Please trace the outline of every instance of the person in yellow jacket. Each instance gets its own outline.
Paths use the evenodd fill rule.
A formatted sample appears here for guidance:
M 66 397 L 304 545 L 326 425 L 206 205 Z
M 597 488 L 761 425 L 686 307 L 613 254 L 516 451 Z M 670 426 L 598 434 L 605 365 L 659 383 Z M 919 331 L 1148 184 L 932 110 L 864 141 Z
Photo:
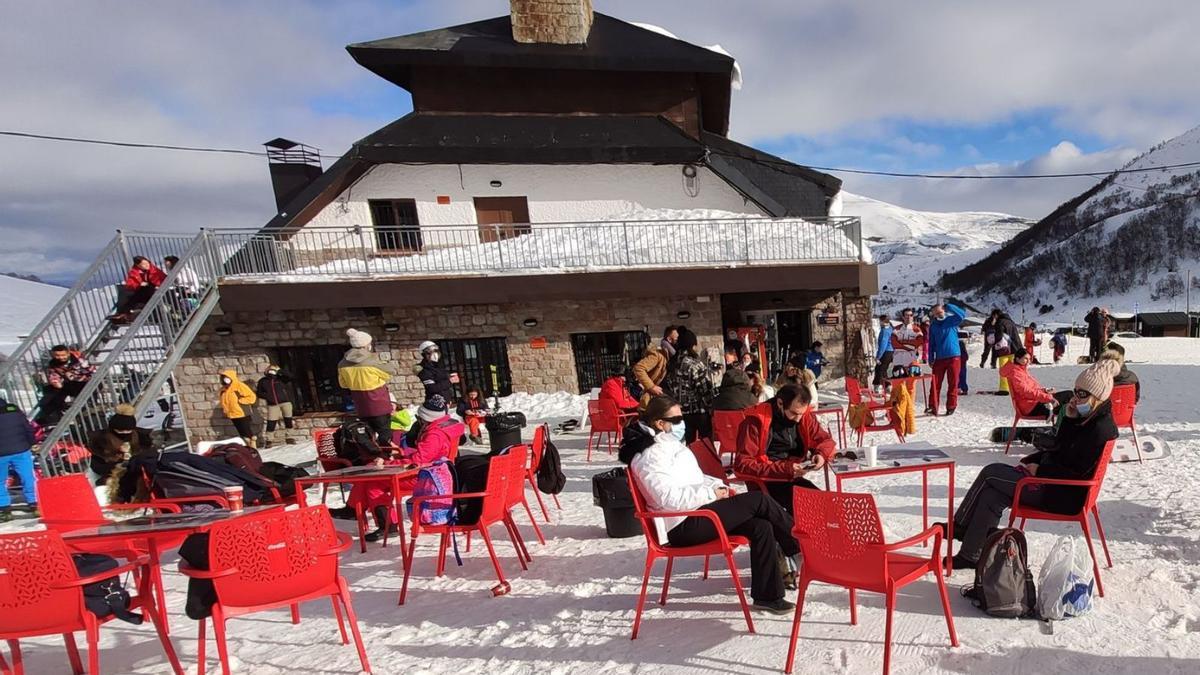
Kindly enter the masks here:
M 246 407 L 254 405 L 257 401 L 257 396 L 253 390 L 238 378 L 236 371 L 232 369 L 220 371 L 220 380 L 222 387 L 220 394 L 220 405 L 224 413 L 231 421 L 245 444 L 251 447 L 256 447 L 256 435 L 253 430 L 252 417 Z

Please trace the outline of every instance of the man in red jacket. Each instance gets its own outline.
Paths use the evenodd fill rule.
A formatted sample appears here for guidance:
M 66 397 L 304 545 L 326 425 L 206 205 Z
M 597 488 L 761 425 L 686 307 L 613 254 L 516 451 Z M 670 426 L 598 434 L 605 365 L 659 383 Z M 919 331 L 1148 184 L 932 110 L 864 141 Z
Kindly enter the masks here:
M 792 508 L 792 489 L 795 485 L 817 490 L 816 485 L 804 477 L 808 472 L 819 470 L 832 458 L 836 448 L 832 437 L 818 422 L 811 409 L 811 391 L 806 387 L 791 384 L 780 387 L 774 398 L 752 408 L 739 429 L 737 453 L 734 460 L 734 470 L 741 476 L 765 479 L 768 493 L 791 514 Z
M 620 412 L 635 412 L 639 405 L 638 400 L 632 397 L 627 388 L 625 375 L 617 373 L 605 380 L 602 384 L 598 398 L 602 400 L 613 400 Z

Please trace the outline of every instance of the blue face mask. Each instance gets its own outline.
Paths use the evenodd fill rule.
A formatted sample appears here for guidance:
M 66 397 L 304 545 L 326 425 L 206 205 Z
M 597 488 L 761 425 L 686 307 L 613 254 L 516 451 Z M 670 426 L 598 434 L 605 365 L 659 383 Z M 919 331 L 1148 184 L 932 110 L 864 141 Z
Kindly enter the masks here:
M 1089 415 L 1092 411 L 1092 404 L 1084 402 L 1086 403 L 1082 403 L 1076 404 L 1076 410 L 1081 416 L 1085 416 Z
M 682 443 L 684 441 L 686 434 L 686 425 L 682 422 L 678 424 L 672 425 L 671 434 L 675 439 Z

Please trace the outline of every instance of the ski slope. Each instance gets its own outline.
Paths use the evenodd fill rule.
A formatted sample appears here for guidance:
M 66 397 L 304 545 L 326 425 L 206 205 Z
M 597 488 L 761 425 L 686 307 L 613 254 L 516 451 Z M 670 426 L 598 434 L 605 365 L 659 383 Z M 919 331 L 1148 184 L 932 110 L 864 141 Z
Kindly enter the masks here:
M 4 276 L 0 276 L 0 325 L 0 355 L 7 355 L 20 345 L 22 337 L 35 327 L 67 290 L 61 287 Z

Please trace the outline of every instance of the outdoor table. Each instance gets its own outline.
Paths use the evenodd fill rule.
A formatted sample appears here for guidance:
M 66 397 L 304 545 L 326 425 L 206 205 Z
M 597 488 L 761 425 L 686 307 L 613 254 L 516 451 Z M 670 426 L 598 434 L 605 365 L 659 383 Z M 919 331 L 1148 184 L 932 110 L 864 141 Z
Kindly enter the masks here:
M 303 508 L 306 504 L 305 487 L 310 485 L 331 484 L 351 484 L 389 481 L 397 514 L 402 554 L 405 544 L 405 538 L 403 524 L 402 501 L 403 495 L 399 487 L 402 480 L 416 475 L 420 469 L 397 465 L 380 467 L 368 466 L 354 466 L 295 479 L 297 504 Z M 360 533 L 360 552 L 366 553 L 366 542 Z
M 157 514 L 141 516 L 92 525 L 61 533 L 62 538 L 68 546 L 113 540 L 145 540 L 151 565 L 161 567 L 161 557 L 163 541 L 204 531 L 217 523 L 274 508 L 283 508 L 280 504 L 269 505 L 246 507 L 243 511 L 234 512 L 223 510 L 202 512 Z M 165 604 L 165 590 L 159 585 L 155 590 L 165 632 L 170 632 Z M 153 585 L 153 581 L 147 581 L 148 586 Z
M 838 438 L 838 448 L 846 448 L 846 418 L 845 411 L 841 405 L 822 405 L 812 409 L 815 416 L 818 416 L 831 414 L 835 416 L 835 424 L 837 424 Z
M 922 479 L 922 504 L 923 530 L 929 528 L 928 475 L 930 471 L 946 469 L 948 476 L 948 508 L 946 526 L 946 575 L 952 573 L 952 564 L 955 469 L 955 462 L 945 453 L 927 442 L 920 441 L 904 444 L 877 447 L 877 464 L 873 467 L 866 465 L 867 457 L 866 450 L 862 448 L 853 450 L 860 459 L 856 461 L 838 460 L 830 464 L 835 480 L 836 490 L 841 493 L 843 482 L 853 479 L 895 474 L 920 472 Z

